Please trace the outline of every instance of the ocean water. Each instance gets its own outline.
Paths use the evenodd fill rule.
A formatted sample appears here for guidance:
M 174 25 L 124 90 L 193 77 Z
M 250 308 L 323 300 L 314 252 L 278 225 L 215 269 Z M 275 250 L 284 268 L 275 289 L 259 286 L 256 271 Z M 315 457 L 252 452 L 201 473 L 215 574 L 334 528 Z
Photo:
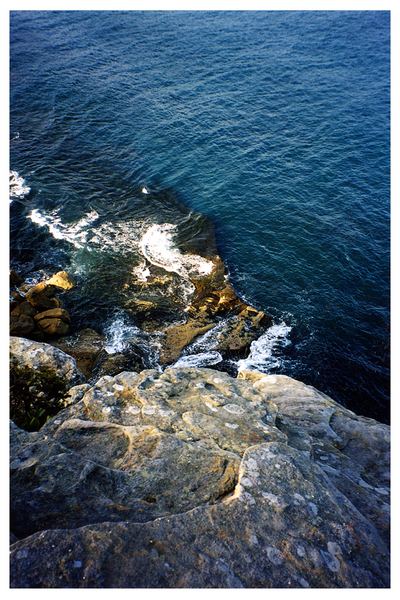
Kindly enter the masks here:
M 80 285 L 67 299 L 76 327 L 93 326 L 107 333 L 109 350 L 125 348 L 124 334 L 139 335 L 137 324 L 122 308 L 122 283 L 127 267 L 147 278 L 143 255 L 177 273 L 183 282 L 188 269 L 207 269 L 207 264 L 189 264 L 174 244 L 174 226 L 184 222 L 193 230 L 203 214 L 214 222 L 218 249 L 226 264 L 237 292 L 248 302 L 274 315 L 274 325 L 252 347 L 244 366 L 290 375 L 314 386 L 361 414 L 389 422 L 389 174 L 389 13 L 368 11 L 178 12 L 11 12 L 11 104 L 10 167 L 15 173 L 10 209 L 12 265 L 33 281 L 60 268 L 72 271 Z M 179 364 L 218 364 L 220 358 L 213 348 L 213 331 L 184 352 Z M 149 342 L 150 365 L 156 362 L 153 345 Z M 182 295 L 191 292 L 182 284 Z

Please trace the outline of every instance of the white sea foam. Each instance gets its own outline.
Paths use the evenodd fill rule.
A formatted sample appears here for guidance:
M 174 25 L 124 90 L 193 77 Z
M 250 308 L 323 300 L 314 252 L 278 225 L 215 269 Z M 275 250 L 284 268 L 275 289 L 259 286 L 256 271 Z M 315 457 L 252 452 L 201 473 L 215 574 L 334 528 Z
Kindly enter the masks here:
M 192 355 L 181 356 L 172 366 L 172 368 L 191 367 L 202 367 L 211 366 L 217 364 L 223 360 L 222 356 L 219 352 L 215 351 L 206 352 Z
M 160 337 L 163 335 L 157 332 L 149 334 L 133 324 L 129 315 L 125 312 L 121 310 L 110 319 L 103 330 L 106 337 L 106 342 L 105 349 L 108 354 L 125 353 L 134 347 L 139 350 L 144 359 L 144 368 L 155 368 L 160 370 L 159 358 L 161 347 Z
M 140 282 L 146 282 L 149 277 L 150 277 L 151 273 L 145 261 L 142 261 L 141 263 L 132 269 L 132 273 L 136 279 Z
M 14 198 L 22 198 L 29 193 L 31 188 L 27 186 L 24 178 L 20 176 L 16 171 L 10 171 L 9 176 L 9 192 L 10 204 Z
M 129 323 L 123 314 L 118 314 L 114 319 L 110 321 L 104 332 L 106 336 L 106 342 L 105 351 L 109 354 L 121 353 L 128 348 L 130 344 L 142 336 L 143 332 L 137 327 Z
M 274 353 L 280 348 L 286 347 L 291 343 L 289 337 L 292 327 L 284 322 L 272 325 L 269 329 L 256 340 L 251 343 L 250 352 L 247 358 L 237 361 L 238 370 L 258 370 L 263 372 L 267 372 L 271 369 L 279 366 L 281 362 L 279 357 Z
M 212 262 L 200 256 L 191 254 L 183 254 L 176 246 L 174 242 L 177 226 L 168 223 L 162 224 L 154 224 L 149 227 L 140 240 L 140 248 L 143 255 L 150 263 L 160 267 L 167 271 L 176 273 L 185 279 L 192 275 L 202 276 L 211 273 L 213 266 Z
M 61 239 L 66 241 L 78 248 L 84 247 L 86 243 L 88 234 L 88 228 L 93 222 L 97 220 L 99 216 L 95 210 L 89 212 L 83 217 L 77 221 L 71 224 L 64 224 L 58 215 L 58 211 L 48 214 L 42 213 L 37 209 L 33 209 L 28 216 L 32 221 L 34 223 L 43 227 L 47 227 L 51 235 L 56 239 Z
M 184 352 L 185 355 L 190 355 L 203 353 L 207 353 L 214 350 L 218 346 L 220 334 L 228 327 L 231 320 L 232 319 L 228 318 L 223 320 L 216 325 L 211 329 L 202 335 L 197 338 L 191 344 L 187 346 Z

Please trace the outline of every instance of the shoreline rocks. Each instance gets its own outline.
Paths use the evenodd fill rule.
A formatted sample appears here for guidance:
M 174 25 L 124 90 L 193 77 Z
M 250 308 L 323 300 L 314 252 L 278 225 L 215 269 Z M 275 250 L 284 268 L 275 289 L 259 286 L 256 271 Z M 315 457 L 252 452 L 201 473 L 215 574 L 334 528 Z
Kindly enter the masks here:
M 61 302 L 56 296 L 57 292 L 72 289 L 74 285 L 66 272 L 62 271 L 55 274 L 50 278 L 32 286 L 22 283 L 22 279 L 13 271 L 10 274 L 10 286 L 16 289 L 11 290 L 10 319 L 10 335 L 28 337 L 40 341 L 46 338 L 55 338 L 65 335 L 69 332 L 71 319 L 68 312 L 61 307 Z
M 32 434 L 11 426 L 11 520 L 13 535 L 20 539 L 11 545 L 11 587 L 125 588 L 158 587 L 252 588 L 297 587 L 389 587 L 389 456 L 390 428 L 369 418 L 359 417 L 315 389 L 283 375 L 272 376 L 243 370 L 237 379 L 211 369 L 177 368 L 163 371 L 126 372 L 101 378 L 93 385 L 72 387 L 70 405 Z
M 63 399 L 68 389 L 83 381 L 83 375 L 77 368 L 75 360 L 71 357 L 52 345 L 18 337 L 10 337 L 10 415 L 17 425 L 29 430 L 35 430 L 40 428 L 50 416 L 57 414 L 64 406 Z

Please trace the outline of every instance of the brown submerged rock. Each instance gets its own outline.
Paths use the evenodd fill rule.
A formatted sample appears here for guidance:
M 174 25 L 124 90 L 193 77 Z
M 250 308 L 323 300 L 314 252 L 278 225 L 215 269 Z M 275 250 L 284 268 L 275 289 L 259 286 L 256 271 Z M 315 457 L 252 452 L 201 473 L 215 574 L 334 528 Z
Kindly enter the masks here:
M 55 286 L 49 285 L 44 281 L 32 287 L 27 291 L 25 296 L 27 301 L 34 307 L 40 310 L 46 310 L 54 308 L 58 308 L 60 304 L 59 300 L 55 296 L 57 289 Z
M 160 355 L 160 364 L 166 364 L 171 363 L 177 360 L 182 350 L 186 346 L 198 336 L 204 334 L 214 326 L 214 323 L 210 322 L 203 322 L 199 319 L 190 319 L 185 323 L 171 326 L 165 330 L 165 337 L 162 342 L 162 349 Z
M 389 426 L 356 415 L 313 388 L 285 376 L 270 376 L 244 370 L 238 380 L 209 369 L 168 369 L 161 374 L 153 370 L 101 378 L 93 387 L 76 390 L 83 398 L 54 417 L 39 432 L 29 434 L 13 426 L 11 436 L 11 522 L 14 535 L 20 539 L 11 546 L 11 587 L 112 588 L 193 588 L 389 587 Z

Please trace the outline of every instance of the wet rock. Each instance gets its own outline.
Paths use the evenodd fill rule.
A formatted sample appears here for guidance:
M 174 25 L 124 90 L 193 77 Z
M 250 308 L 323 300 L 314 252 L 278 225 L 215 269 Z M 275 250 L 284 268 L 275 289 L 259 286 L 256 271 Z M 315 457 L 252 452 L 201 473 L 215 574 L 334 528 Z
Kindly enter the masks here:
M 165 337 L 162 342 L 162 350 L 160 356 L 160 364 L 167 364 L 177 360 L 183 348 L 193 341 L 196 337 L 205 333 L 215 325 L 211 322 L 203 322 L 198 319 L 190 319 L 185 323 L 177 325 L 173 325 L 165 330 Z
M 35 329 L 35 324 L 34 320 L 30 316 L 23 314 L 11 314 L 10 319 L 10 335 L 15 336 L 19 336 L 23 337 L 31 335 Z
M 65 309 L 59 308 L 54 308 L 35 314 L 34 319 L 37 324 L 38 328 L 48 335 L 51 336 L 55 336 L 66 335 L 69 330 L 70 318 L 69 314 Z
M 93 368 L 93 372 L 98 378 L 105 375 L 110 376 L 118 375 L 117 374 L 127 370 L 136 371 L 141 371 L 143 368 L 142 358 L 131 349 L 129 353 L 125 354 L 121 353 L 110 354 L 103 350 L 100 353 Z
M 258 311 L 250 306 L 245 306 L 241 312 L 233 318 L 224 330 L 219 336 L 217 349 L 221 352 L 226 353 L 228 357 L 243 358 L 247 355 L 252 341 L 258 338 L 260 334 L 260 326 L 267 327 L 272 325 L 272 319 L 262 311 Z
M 18 337 L 10 337 L 10 409 L 11 417 L 19 427 L 31 430 L 37 429 L 51 416 L 55 414 L 64 406 L 63 397 L 69 388 L 83 380 L 83 376 L 78 370 L 74 359 L 53 346 Z
M 11 524 L 18 539 L 11 547 L 11 587 L 165 587 L 255 587 L 387 587 L 389 583 L 388 506 L 389 427 L 353 414 L 313 388 L 289 378 L 242 371 L 239 380 L 209 369 L 167 369 L 163 374 L 153 370 L 102 378 L 84 391 L 82 399 L 62 411 L 33 435 L 12 426 Z
M 12 270 L 10 270 L 9 277 L 10 288 L 12 288 L 18 286 L 22 283 L 23 283 L 23 279 L 16 271 Z
M 60 303 L 58 299 L 55 296 L 57 289 L 54 285 L 49 285 L 45 282 L 41 282 L 36 285 L 32 287 L 27 291 L 25 296 L 27 300 L 31 305 L 39 310 L 46 310 L 59 307 Z
M 90 377 L 97 360 L 105 344 L 105 337 L 89 327 L 80 331 L 75 335 L 66 337 L 53 343 L 54 345 L 75 358 L 79 369 L 86 377 Z

